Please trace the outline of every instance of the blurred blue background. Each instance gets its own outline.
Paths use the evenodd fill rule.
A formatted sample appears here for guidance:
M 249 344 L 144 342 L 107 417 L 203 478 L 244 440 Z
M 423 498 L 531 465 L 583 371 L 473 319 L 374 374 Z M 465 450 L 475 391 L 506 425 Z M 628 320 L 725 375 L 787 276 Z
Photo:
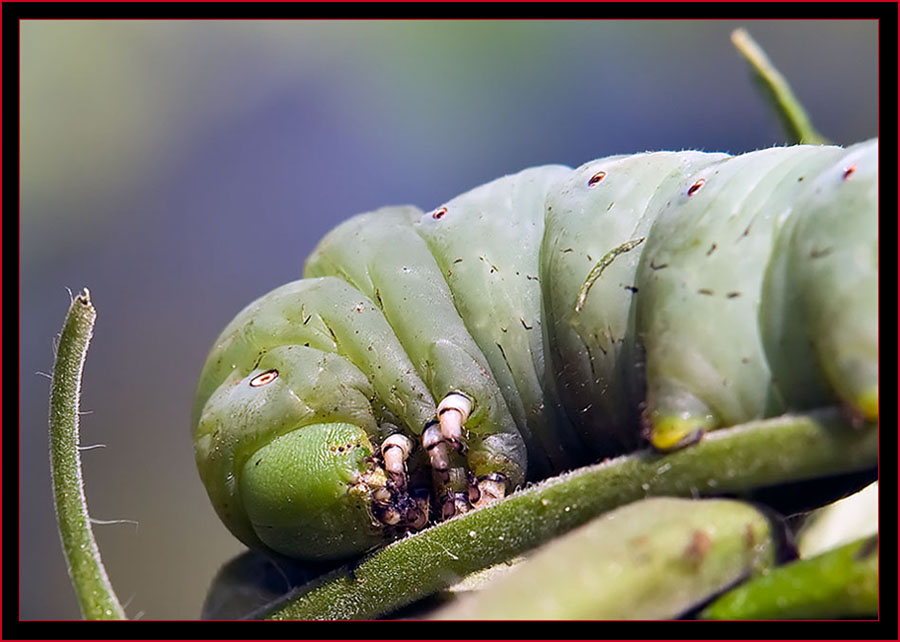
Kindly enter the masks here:
M 217 567 L 242 549 L 214 515 L 195 470 L 189 431 L 190 405 L 197 374 L 216 335 L 240 308 L 259 295 L 300 275 L 304 258 L 327 231 L 349 215 L 386 205 L 411 203 L 426 209 L 482 183 L 532 165 L 561 163 L 575 166 L 603 155 L 661 149 L 741 152 L 785 142 L 781 130 L 748 79 L 747 67 L 729 43 L 731 29 L 746 26 L 789 80 L 823 134 L 840 143 L 852 143 L 877 135 L 877 23 L 870 21 L 631 21 L 306 22 L 302 21 L 24 21 L 21 31 L 21 618 L 80 618 L 59 545 L 48 478 L 47 393 L 53 343 L 70 300 L 65 288 L 90 288 L 99 313 L 84 380 L 82 443 L 107 446 L 84 453 L 86 492 L 94 518 L 136 520 L 138 524 L 95 526 L 109 575 L 129 614 L 150 619 L 195 619 Z

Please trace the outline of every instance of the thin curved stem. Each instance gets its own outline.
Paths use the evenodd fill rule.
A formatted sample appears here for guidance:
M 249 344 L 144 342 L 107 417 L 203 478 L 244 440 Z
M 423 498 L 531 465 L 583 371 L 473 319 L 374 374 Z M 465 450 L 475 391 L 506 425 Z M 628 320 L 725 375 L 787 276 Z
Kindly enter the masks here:
M 85 498 L 79 447 L 79 413 L 81 384 L 84 364 L 96 317 L 96 311 L 90 299 L 90 292 L 85 288 L 71 303 L 61 333 L 52 378 L 50 398 L 50 460 L 56 510 L 61 539 L 71 579 L 85 619 L 126 619 L 125 613 L 110 584 L 93 535 Z
M 783 76 L 772 64 L 763 50 L 744 29 L 737 29 L 730 34 L 732 42 L 739 52 L 751 65 L 754 77 L 764 96 L 768 100 L 786 131 L 790 142 L 796 144 L 826 144 L 830 142 L 814 128 L 808 115 Z

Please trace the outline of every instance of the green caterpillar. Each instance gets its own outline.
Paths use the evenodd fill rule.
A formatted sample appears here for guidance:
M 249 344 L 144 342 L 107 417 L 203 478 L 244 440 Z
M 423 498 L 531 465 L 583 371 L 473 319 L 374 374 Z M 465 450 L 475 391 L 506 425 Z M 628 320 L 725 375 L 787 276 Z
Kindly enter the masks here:
M 196 462 L 213 505 L 228 528 L 247 545 L 306 559 L 335 559 L 357 554 L 410 531 L 500 498 L 524 483 L 603 457 L 633 450 L 647 440 L 659 451 L 685 447 L 712 429 L 840 402 L 856 417 L 878 420 L 877 223 L 878 141 L 874 139 L 847 148 L 804 145 L 766 149 L 736 156 L 686 151 L 606 157 L 573 169 L 561 166 L 536 167 L 487 183 L 425 214 L 414 207 L 391 207 L 354 217 L 327 234 L 307 261 L 304 278 L 278 288 L 243 309 L 218 338 L 203 369 L 195 399 L 193 429 Z

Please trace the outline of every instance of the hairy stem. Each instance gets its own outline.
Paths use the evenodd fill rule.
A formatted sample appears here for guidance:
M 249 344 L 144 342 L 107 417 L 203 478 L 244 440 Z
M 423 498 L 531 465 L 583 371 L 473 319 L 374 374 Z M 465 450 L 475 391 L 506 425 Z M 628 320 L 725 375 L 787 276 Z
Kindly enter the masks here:
M 97 313 L 85 288 L 72 302 L 63 325 L 53 371 L 50 398 L 50 460 L 58 524 L 69 571 L 85 619 L 126 619 L 125 613 L 112 588 L 102 563 L 92 530 L 84 493 L 81 462 L 78 448 L 80 392 L 84 364 Z
M 826 144 L 830 142 L 814 128 L 808 115 L 783 76 L 772 64 L 765 53 L 745 30 L 737 29 L 730 34 L 732 42 L 739 52 L 751 65 L 754 77 L 764 96 L 768 100 L 786 131 L 790 142 L 796 144 Z
M 455 583 L 465 575 L 519 555 L 611 509 L 648 496 L 694 496 L 741 491 L 768 485 L 872 468 L 877 464 L 877 427 L 869 425 L 853 430 L 838 409 L 826 409 L 802 415 L 789 415 L 712 432 L 691 448 L 664 455 L 644 450 L 552 478 L 518 492 L 500 502 L 460 516 L 393 543 L 350 568 L 341 568 L 306 585 L 255 615 L 275 619 L 367 619 L 380 616 Z

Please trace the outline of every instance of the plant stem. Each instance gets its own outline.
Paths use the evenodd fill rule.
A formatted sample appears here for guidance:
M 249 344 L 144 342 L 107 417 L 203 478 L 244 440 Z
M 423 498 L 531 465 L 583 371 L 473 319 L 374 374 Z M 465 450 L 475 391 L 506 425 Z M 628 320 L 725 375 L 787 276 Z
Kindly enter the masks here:
M 763 50 L 744 29 L 737 29 L 730 34 L 732 42 L 739 52 L 751 65 L 754 77 L 764 96 L 771 104 L 788 135 L 790 143 L 798 144 L 826 144 L 830 142 L 814 128 L 805 110 L 790 88 L 786 80 L 772 64 Z
M 96 311 L 90 299 L 90 292 L 86 289 L 72 300 L 60 337 L 52 378 L 50 400 L 50 460 L 58 524 L 69 571 L 85 619 L 126 619 L 125 613 L 112 588 L 102 563 L 92 531 L 84 493 L 82 471 L 79 450 L 79 413 L 81 384 L 84 364 L 96 317 Z
M 514 494 L 504 500 L 446 521 L 383 548 L 350 569 L 345 567 L 317 579 L 255 615 L 275 619 L 366 619 L 378 617 L 451 585 L 468 574 L 519 555 L 611 509 L 648 496 L 694 496 L 741 491 L 768 485 L 872 468 L 877 464 L 878 432 L 874 425 L 852 430 L 839 409 L 826 409 L 802 415 L 789 415 L 715 431 L 690 448 L 663 455 L 644 450 L 551 478 Z

